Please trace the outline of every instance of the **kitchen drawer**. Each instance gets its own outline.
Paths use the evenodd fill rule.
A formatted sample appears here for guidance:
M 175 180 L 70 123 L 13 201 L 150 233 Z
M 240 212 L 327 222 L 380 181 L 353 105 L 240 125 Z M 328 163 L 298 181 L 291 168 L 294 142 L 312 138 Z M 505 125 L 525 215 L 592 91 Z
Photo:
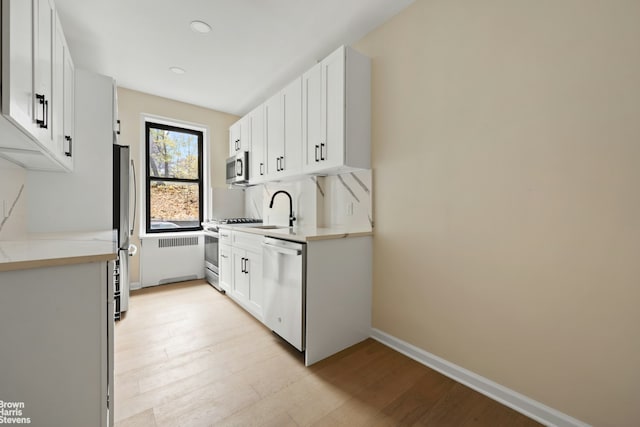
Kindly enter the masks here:
M 222 244 L 226 244 L 230 245 L 232 243 L 232 239 L 231 237 L 232 231 L 228 229 L 220 228 L 219 229 L 219 242 Z
M 250 233 L 241 232 L 233 230 L 231 234 L 232 238 L 232 246 L 262 252 L 261 245 L 263 240 L 263 236 Z

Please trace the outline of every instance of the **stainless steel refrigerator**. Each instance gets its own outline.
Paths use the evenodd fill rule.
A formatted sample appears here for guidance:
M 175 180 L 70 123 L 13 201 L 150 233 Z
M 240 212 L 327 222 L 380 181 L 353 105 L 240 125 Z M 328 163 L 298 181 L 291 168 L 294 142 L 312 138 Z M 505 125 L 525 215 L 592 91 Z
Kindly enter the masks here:
M 113 228 L 117 230 L 118 258 L 116 262 L 114 274 L 115 319 L 119 320 L 122 313 L 128 310 L 130 284 L 129 280 L 129 259 L 132 249 L 130 238 L 135 226 L 135 206 L 136 202 L 135 187 L 135 170 L 133 162 L 130 158 L 130 146 L 113 144 Z M 129 203 L 133 199 L 133 210 Z

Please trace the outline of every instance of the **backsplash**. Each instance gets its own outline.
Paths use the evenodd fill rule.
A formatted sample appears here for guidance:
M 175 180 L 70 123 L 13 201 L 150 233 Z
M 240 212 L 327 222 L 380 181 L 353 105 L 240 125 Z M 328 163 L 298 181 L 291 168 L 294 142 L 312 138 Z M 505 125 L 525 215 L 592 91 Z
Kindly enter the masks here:
M 287 182 L 273 182 L 246 188 L 245 193 L 245 213 L 247 217 L 262 218 L 265 224 L 279 225 L 284 226 L 288 225 L 289 207 L 289 199 L 283 195 L 276 196 L 273 208 L 269 208 L 269 204 L 275 191 L 284 190 L 291 194 L 293 201 L 293 209 L 296 220 L 295 225 L 302 227 L 337 227 L 352 231 L 371 231 L 373 226 L 372 201 L 372 170 L 363 170 L 354 172 L 322 177 L 310 176 Z
M 24 238 L 27 231 L 26 219 L 27 213 L 25 188 L 26 176 L 26 171 L 22 168 L 4 159 L 0 158 L 0 240 L 12 240 Z

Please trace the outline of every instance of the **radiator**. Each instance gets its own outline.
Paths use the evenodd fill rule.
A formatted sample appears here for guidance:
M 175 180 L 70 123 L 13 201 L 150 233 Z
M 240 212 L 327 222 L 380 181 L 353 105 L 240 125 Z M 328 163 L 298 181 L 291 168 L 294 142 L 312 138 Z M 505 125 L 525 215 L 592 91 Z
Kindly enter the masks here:
M 204 278 L 204 237 L 201 235 L 191 236 L 153 236 L 141 238 L 140 263 L 141 286 L 145 287 L 177 282 Z

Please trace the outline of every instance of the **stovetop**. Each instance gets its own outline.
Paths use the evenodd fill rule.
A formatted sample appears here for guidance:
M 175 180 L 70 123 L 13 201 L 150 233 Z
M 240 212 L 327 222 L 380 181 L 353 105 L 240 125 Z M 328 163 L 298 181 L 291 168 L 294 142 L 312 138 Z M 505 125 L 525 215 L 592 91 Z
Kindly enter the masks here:
M 262 219 L 250 218 L 226 218 L 222 219 L 212 219 L 208 220 L 202 224 L 205 229 L 217 230 L 218 226 L 223 225 L 245 226 L 249 226 L 253 225 L 262 224 Z
M 248 218 L 228 218 L 226 219 L 218 220 L 219 225 L 220 224 L 237 225 L 246 224 L 250 224 L 263 223 L 262 219 Z

